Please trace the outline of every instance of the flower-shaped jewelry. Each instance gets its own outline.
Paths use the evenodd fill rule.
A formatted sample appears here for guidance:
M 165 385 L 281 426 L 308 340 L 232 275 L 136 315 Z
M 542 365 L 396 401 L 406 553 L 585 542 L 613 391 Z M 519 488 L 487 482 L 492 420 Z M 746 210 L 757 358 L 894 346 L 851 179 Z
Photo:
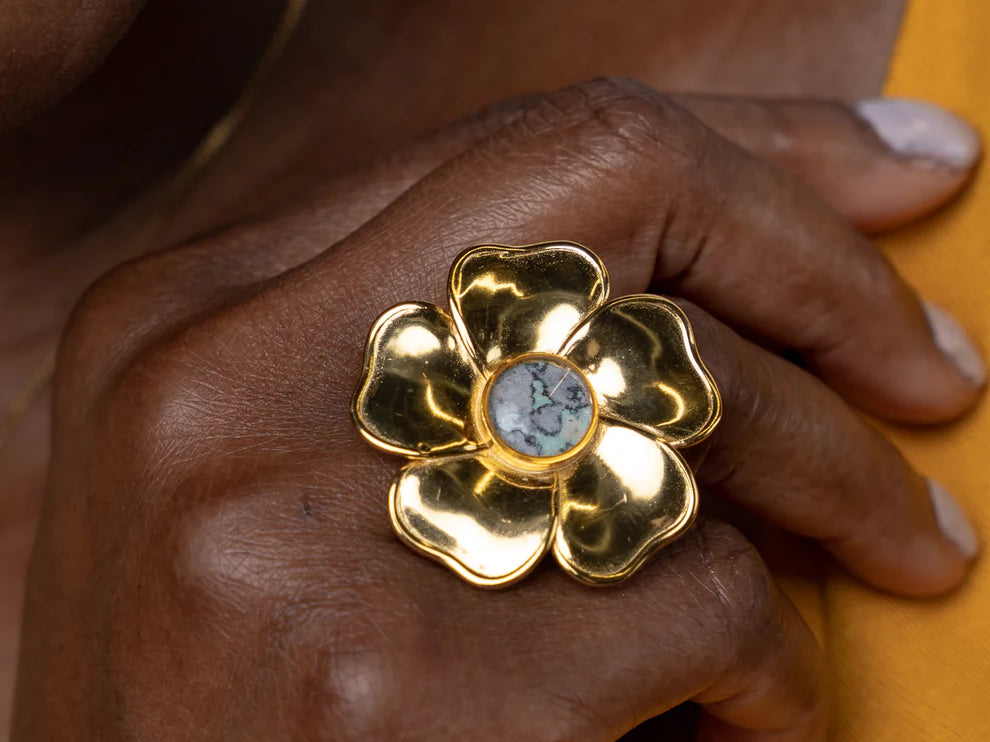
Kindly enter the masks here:
M 676 450 L 707 437 L 720 417 L 720 401 L 716 386 L 698 355 L 687 319 L 674 303 L 658 296 L 632 295 L 606 303 L 609 279 L 601 260 L 581 245 L 565 242 L 523 247 L 485 245 L 467 250 L 456 259 L 449 277 L 450 314 L 427 302 L 403 303 L 383 313 L 370 332 L 363 375 L 354 398 L 353 413 L 358 430 L 376 447 L 414 459 L 397 474 L 389 495 L 391 520 L 398 535 L 410 546 L 441 561 L 476 586 L 507 585 L 525 576 L 551 547 L 559 564 L 575 578 L 594 585 L 621 580 L 635 572 L 655 549 L 687 531 L 698 509 L 694 476 Z

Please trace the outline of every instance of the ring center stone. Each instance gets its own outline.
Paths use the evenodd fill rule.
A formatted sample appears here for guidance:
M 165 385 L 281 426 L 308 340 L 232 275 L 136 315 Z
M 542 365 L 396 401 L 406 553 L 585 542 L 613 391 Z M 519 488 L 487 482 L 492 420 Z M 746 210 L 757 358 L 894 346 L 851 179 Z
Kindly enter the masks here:
M 547 458 L 559 456 L 572 450 L 584 441 L 593 422 L 595 407 L 588 384 L 582 374 L 563 362 L 545 358 L 521 360 L 504 368 L 491 383 L 487 399 L 487 417 L 494 434 L 509 448 L 520 454 L 536 458 Z

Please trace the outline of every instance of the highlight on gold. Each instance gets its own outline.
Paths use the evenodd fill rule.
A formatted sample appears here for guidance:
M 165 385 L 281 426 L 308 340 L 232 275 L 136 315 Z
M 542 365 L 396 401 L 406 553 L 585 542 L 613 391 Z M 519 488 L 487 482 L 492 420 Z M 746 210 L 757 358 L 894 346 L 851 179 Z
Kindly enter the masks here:
M 697 443 L 711 432 L 721 415 L 718 390 L 697 352 L 688 319 L 673 301 L 655 295 L 634 295 L 607 302 L 609 288 L 606 268 L 590 250 L 572 242 L 555 242 L 523 247 L 484 245 L 469 249 L 456 258 L 449 277 L 449 313 L 430 303 L 408 302 L 385 311 L 370 330 L 363 373 L 353 401 L 353 418 L 360 433 L 376 447 L 412 459 L 398 473 L 389 492 L 389 514 L 398 537 L 418 551 L 440 561 L 477 587 L 510 585 L 530 572 L 550 549 L 565 572 L 588 584 L 607 584 L 631 576 L 657 548 L 683 534 L 694 521 L 698 498 L 693 475 L 676 449 Z

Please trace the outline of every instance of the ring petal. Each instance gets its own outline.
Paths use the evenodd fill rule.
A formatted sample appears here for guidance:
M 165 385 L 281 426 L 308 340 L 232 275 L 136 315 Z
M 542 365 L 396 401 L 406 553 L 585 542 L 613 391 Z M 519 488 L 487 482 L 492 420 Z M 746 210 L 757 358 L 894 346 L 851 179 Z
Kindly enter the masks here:
M 414 302 L 396 306 L 382 315 L 371 330 L 366 352 L 364 373 L 354 399 L 353 414 L 358 429 L 371 443 L 390 452 L 413 456 L 436 456 L 475 450 L 480 446 L 473 438 L 470 428 L 472 389 L 480 375 L 447 314 L 433 304 Z
M 692 525 L 697 509 L 697 492 L 693 476 L 682 458 L 672 448 L 631 428 L 605 424 L 598 446 L 562 481 L 559 494 L 559 523 L 554 544 L 554 555 L 565 570 L 581 581 L 600 584 L 621 580 L 636 572 L 656 548 L 682 535 Z
M 465 579 L 478 586 L 491 587 L 505 585 L 524 577 L 540 560 L 548 548 L 554 519 L 553 483 L 537 484 L 510 481 L 479 457 L 468 456 L 411 463 L 401 470 L 390 491 L 390 513 L 395 530 L 406 543 L 447 565 Z
M 490 367 L 505 359 L 529 352 L 555 353 L 586 316 L 604 303 L 608 293 L 608 279 L 604 266 L 598 258 L 579 244 L 561 242 L 522 247 L 487 245 L 473 248 L 463 253 L 455 262 L 451 271 L 449 288 L 451 309 L 463 337 L 473 345 L 479 364 Z
M 707 436 L 719 420 L 721 403 L 715 383 L 699 356 L 689 322 L 681 310 L 670 300 L 658 296 L 632 295 L 609 303 L 589 318 L 568 341 L 562 353 L 584 371 L 599 396 L 602 415 L 645 430 L 672 446 L 687 446 Z

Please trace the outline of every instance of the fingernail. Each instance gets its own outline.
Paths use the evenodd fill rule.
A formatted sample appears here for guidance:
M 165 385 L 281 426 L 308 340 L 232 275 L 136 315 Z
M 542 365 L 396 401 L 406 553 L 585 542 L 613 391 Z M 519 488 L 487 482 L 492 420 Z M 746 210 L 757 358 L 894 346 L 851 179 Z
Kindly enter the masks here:
M 930 497 L 938 526 L 942 532 L 956 547 L 961 554 L 967 559 L 972 559 L 978 553 L 979 547 L 977 536 L 975 530 L 955 499 L 945 488 L 932 480 L 927 480 Z
M 979 134 L 970 124 L 958 116 L 936 105 L 926 102 L 901 99 L 870 99 L 855 103 L 855 109 L 860 117 L 867 121 L 882 140 L 893 150 L 900 155 L 923 164 L 948 167 L 955 169 L 969 169 L 975 164 L 980 154 L 981 147 Z
M 933 338 L 937 346 L 967 380 L 978 386 L 982 386 L 987 380 L 987 368 L 978 350 L 966 332 L 948 312 L 932 303 L 923 300 L 922 306 L 932 332 Z

